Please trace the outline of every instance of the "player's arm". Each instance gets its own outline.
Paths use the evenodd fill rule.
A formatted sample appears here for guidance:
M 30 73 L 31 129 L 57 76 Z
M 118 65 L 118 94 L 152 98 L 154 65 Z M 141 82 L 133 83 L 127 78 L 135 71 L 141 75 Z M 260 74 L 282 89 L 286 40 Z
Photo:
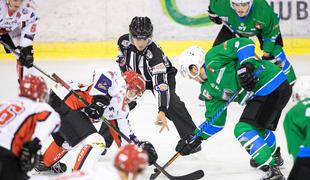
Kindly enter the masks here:
M 169 104 L 170 98 L 170 94 L 169 87 L 167 77 L 167 71 L 164 58 L 166 58 L 161 50 L 159 48 L 155 50 L 154 49 L 152 59 L 149 61 L 151 69 L 153 84 L 154 91 L 157 96 L 158 100 L 158 107 L 159 111 L 164 112 L 166 115 Z
M 208 9 L 209 19 L 215 23 L 218 24 L 222 24 L 222 20 L 217 13 L 217 9 L 216 7 L 218 6 L 218 2 L 214 0 L 210 0 L 210 3 Z
M 28 8 L 29 12 L 30 13 L 27 13 L 23 19 L 22 24 L 20 42 L 20 61 L 23 66 L 30 67 L 33 65 L 33 41 L 36 34 L 37 23 L 39 18 L 37 15 L 37 13 L 35 7 L 32 6 Z
M 266 3 L 266 5 L 264 9 L 265 10 L 264 17 L 265 15 L 264 21 L 265 19 L 265 25 L 263 26 L 262 33 L 262 37 L 263 43 L 262 47 L 264 52 L 263 59 L 269 58 L 268 57 L 272 54 L 270 54 L 273 50 L 275 46 L 276 40 L 276 39 L 280 33 L 279 22 L 279 20 L 277 14 L 275 14 L 270 6 Z
M 126 57 L 125 55 L 127 51 L 126 47 L 128 47 L 129 43 L 128 45 L 129 41 L 123 38 L 125 37 L 123 36 L 121 37 L 120 37 L 117 43 L 118 45 L 118 55 L 116 61 L 117 62 L 122 73 L 128 70 L 128 67 L 126 63 Z
M 247 38 L 238 38 L 238 39 L 231 41 L 236 51 L 238 63 L 240 64 L 240 68 L 238 69 L 237 73 L 240 79 L 241 86 L 247 91 L 250 91 L 255 87 L 256 83 L 254 76 L 254 70 L 255 68 L 252 62 L 255 61 L 255 45 L 253 41 Z

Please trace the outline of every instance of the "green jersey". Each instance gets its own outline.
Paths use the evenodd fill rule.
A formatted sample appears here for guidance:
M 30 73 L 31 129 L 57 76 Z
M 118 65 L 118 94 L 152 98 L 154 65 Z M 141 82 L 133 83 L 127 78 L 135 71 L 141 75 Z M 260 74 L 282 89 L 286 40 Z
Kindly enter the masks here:
M 241 89 L 239 78 L 237 72 L 241 64 L 248 62 L 252 63 L 254 66 L 254 73 L 262 69 L 257 76 L 258 80 L 253 90 L 255 96 L 265 96 L 271 93 L 287 79 L 284 73 L 279 67 L 268 61 L 256 60 L 254 54 L 255 46 L 252 40 L 245 38 L 233 38 L 209 50 L 205 57 L 205 62 L 204 66 L 207 77 L 207 80 L 200 86 L 206 98 L 205 104 L 206 106 L 206 114 L 205 112 L 207 127 L 204 123 L 196 130 L 196 134 L 201 128 L 203 131 L 202 137 L 205 139 L 216 133 L 215 129 L 220 130 L 224 126 L 226 119 L 226 111 L 217 119 L 213 122 L 208 122 L 220 109 L 233 94 Z M 240 104 L 245 94 L 244 92 L 236 99 Z
M 310 157 L 310 98 L 307 98 L 299 102 L 287 112 L 284 122 L 284 128 L 287 141 L 288 149 L 289 153 L 293 155 L 294 159 L 296 159 L 296 157 Z
M 274 50 L 275 45 L 275 41 L 280 32 L 279 24 L 279 20 L 278 16 L 268 4 L 265 0 L 253 0 L 253 4 L 248 15 L 243 18 L 239 17 L 235 11 L 230 5 L 230 0 L 210 0 L 210 10 L 217 14 L 226 23 L 237 33 L 245 37 L 255 36 L 256 35 L 261 35 L 264 42 L 263 45 L 263 51 L 270 53 Z

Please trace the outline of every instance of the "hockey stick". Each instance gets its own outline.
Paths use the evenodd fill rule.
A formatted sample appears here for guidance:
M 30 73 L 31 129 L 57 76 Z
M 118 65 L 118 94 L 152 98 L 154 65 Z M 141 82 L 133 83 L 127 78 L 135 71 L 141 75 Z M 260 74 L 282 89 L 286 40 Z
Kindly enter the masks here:
M 203 133 L 202 129 L 203 129 L 214 122 L 227 108 L 229 104 L 235 100 L 244 90 L 243 88 L 242 88 L 231 96 L 226 102 L 214 116 L 209 120 L 204 121 L 200 126 L 202 126 L 202 127 L 198 133 L 190 140 L 193 141 Z M 169 159 L 167 163 L 164 164 L 163 169 L 167 168 L 170 165 L 181 155 L 178 151 L 173 157 Z M 151 174 L 150 179 L 154 180 L 156 178 L 160 175 L 161 172 L 155 169 L 153 174 Z M 257 78 L 258 76 L 264 68 L 263 66 L 260 66 L 256 72 L 254 72 L 254 78 Z M 250 95 L 253 96 L 254 94 Z
M 181 176 L 173 176 L 171 175 L 163 169 L 160 165 L 155 162 L 153 164 L 156 168 L 157 169 L 170 179 L 175 180 L 199 179 L 203 177 L 204 175 L 203 171 L 199 170 L 189 174 Z M 56 81 L 57 82 L 64 86 L 66 89 L 73 93 L 76 97 L 84 103 L 84 105 L 88 105 L 88 102 L 87 102 L 80 96 L 63 80 L 57 75 L 54 73 L 53 72 L 52 76 Z M 130 143 L 133 141 L 129 138 L 118 129 L 109 122 L 106 118 L 102 117 L 100 119 L 107 125 L 111 128 L 119 135 L 123 138 L 129 143 Z
M 1 40 L 0 39 L 0 44 L 1 44 L 7 49 L 17 56 L 20 57 L 20 52 L 17 51 Z M 50 79 L 56 82 L 55 79 L 53 79 L 50 75 L 45 72 L 40 68 L 34 64 L 33 63 L 33 67 L 46 76 Z
M 85 105 L 88 105 L 88 102 L 83 98 L 74 90 L 64 81 L 58 76 L 54 73 L 51 76 L 45 72 L 40 68 L 33 64 L 33 67 L 39 71 L 53 81 L 57 83 L 59 83 L 72 93 L 76 97 Z M 203 171 L 199 170 L 189 174 L 181 176 L 173 176 L 171 175 L 167 172 L 159 165 L 155 162 L 153 165 L 158 169 L 170 179 L 176 180 L 199 179 L 203 177 L 204 175 Z M 124 134 L 118 129 L 115 128 L 106 118 L 102 117 L 100 119 L 117 133 L 129 143 L 133 142 Z M 10 51 L 17 56 L 20 56 L 20 52 L 18 52 L 14 49 L 1 40 L 0 39 L 0 44 L 1 44 Z

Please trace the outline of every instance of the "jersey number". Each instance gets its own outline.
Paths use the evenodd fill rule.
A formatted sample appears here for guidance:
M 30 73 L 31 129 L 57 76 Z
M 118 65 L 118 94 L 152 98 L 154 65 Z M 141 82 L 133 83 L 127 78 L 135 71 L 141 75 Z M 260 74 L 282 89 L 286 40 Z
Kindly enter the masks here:
M 24 111 L 24 107 L 19 105 L 13 104 L 11 104 L 9 105 L 3 109 L 0 113 L 0 126 L 3 126 L 12 120 L 18 115 L 22 113 Z

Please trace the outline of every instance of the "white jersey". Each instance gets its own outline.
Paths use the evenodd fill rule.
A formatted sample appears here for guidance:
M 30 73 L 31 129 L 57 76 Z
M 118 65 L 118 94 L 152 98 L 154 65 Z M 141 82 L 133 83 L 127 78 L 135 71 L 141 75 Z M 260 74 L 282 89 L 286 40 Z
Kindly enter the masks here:
M 73 90 L 75 90 L 78 92 L 86 92 L 89 96 L 100 95 L 106 95 L 107 93 L 112 97 L 110 103 L 106 108 L 103 115 L 107 120 L 116 120 L 119 130 L 123 133 L 128 137 L 133 134 L 128 116 L 129 114 L 129 107 L 126 102 L 126 82 L 122 77 L 119 72 L 108 71 L 101 69 L 96 69 L 95 72 L 94 81 L 92 85 L 88 86 L 81 86 L 81 84 L 76 83 L 72 81 L 67 82 Z M 81 109 L 78 107 L 80 106 L 72 105 L 72 100 L 69 104 L 67 99 L 70 98 L 70 92 L 65 88 L 59 84 L 55 84 L 52 88 L 53 92 L 61 99 L 67 104 L 72 107 L 75 107 L 75 109 Z M 85 99 L 90 99 L 84 94 L 80 94 Z M 129 144 L 124 140 L 122 140 L 122 145 Z
M 7 31 L 13 42 L 15 46 L 26 47 L 32 45 L 34 37 L 36 33 L 36 29 L 38 18 L 39 20 L 36 10 L 36 5 L 34 1 L 35 0 L 24 0 L 19 9 L 17 10 L 12 14 L 9 12 L 8 7 L 6 0 L 0 0 L 0 29 Z
M 42 142 L 44 142 L 52 132 L 58 131 L 60 124 L 60 118 L 58 114 L 46 103 L 33 101 L 27 98 L 21 97 L 14 101 L 10 101 L 0 104 L 0 146 L 12 151 L 12 153 L 18 156 L 22 148 L 24 143 L 30 141 L 36 137 Z

